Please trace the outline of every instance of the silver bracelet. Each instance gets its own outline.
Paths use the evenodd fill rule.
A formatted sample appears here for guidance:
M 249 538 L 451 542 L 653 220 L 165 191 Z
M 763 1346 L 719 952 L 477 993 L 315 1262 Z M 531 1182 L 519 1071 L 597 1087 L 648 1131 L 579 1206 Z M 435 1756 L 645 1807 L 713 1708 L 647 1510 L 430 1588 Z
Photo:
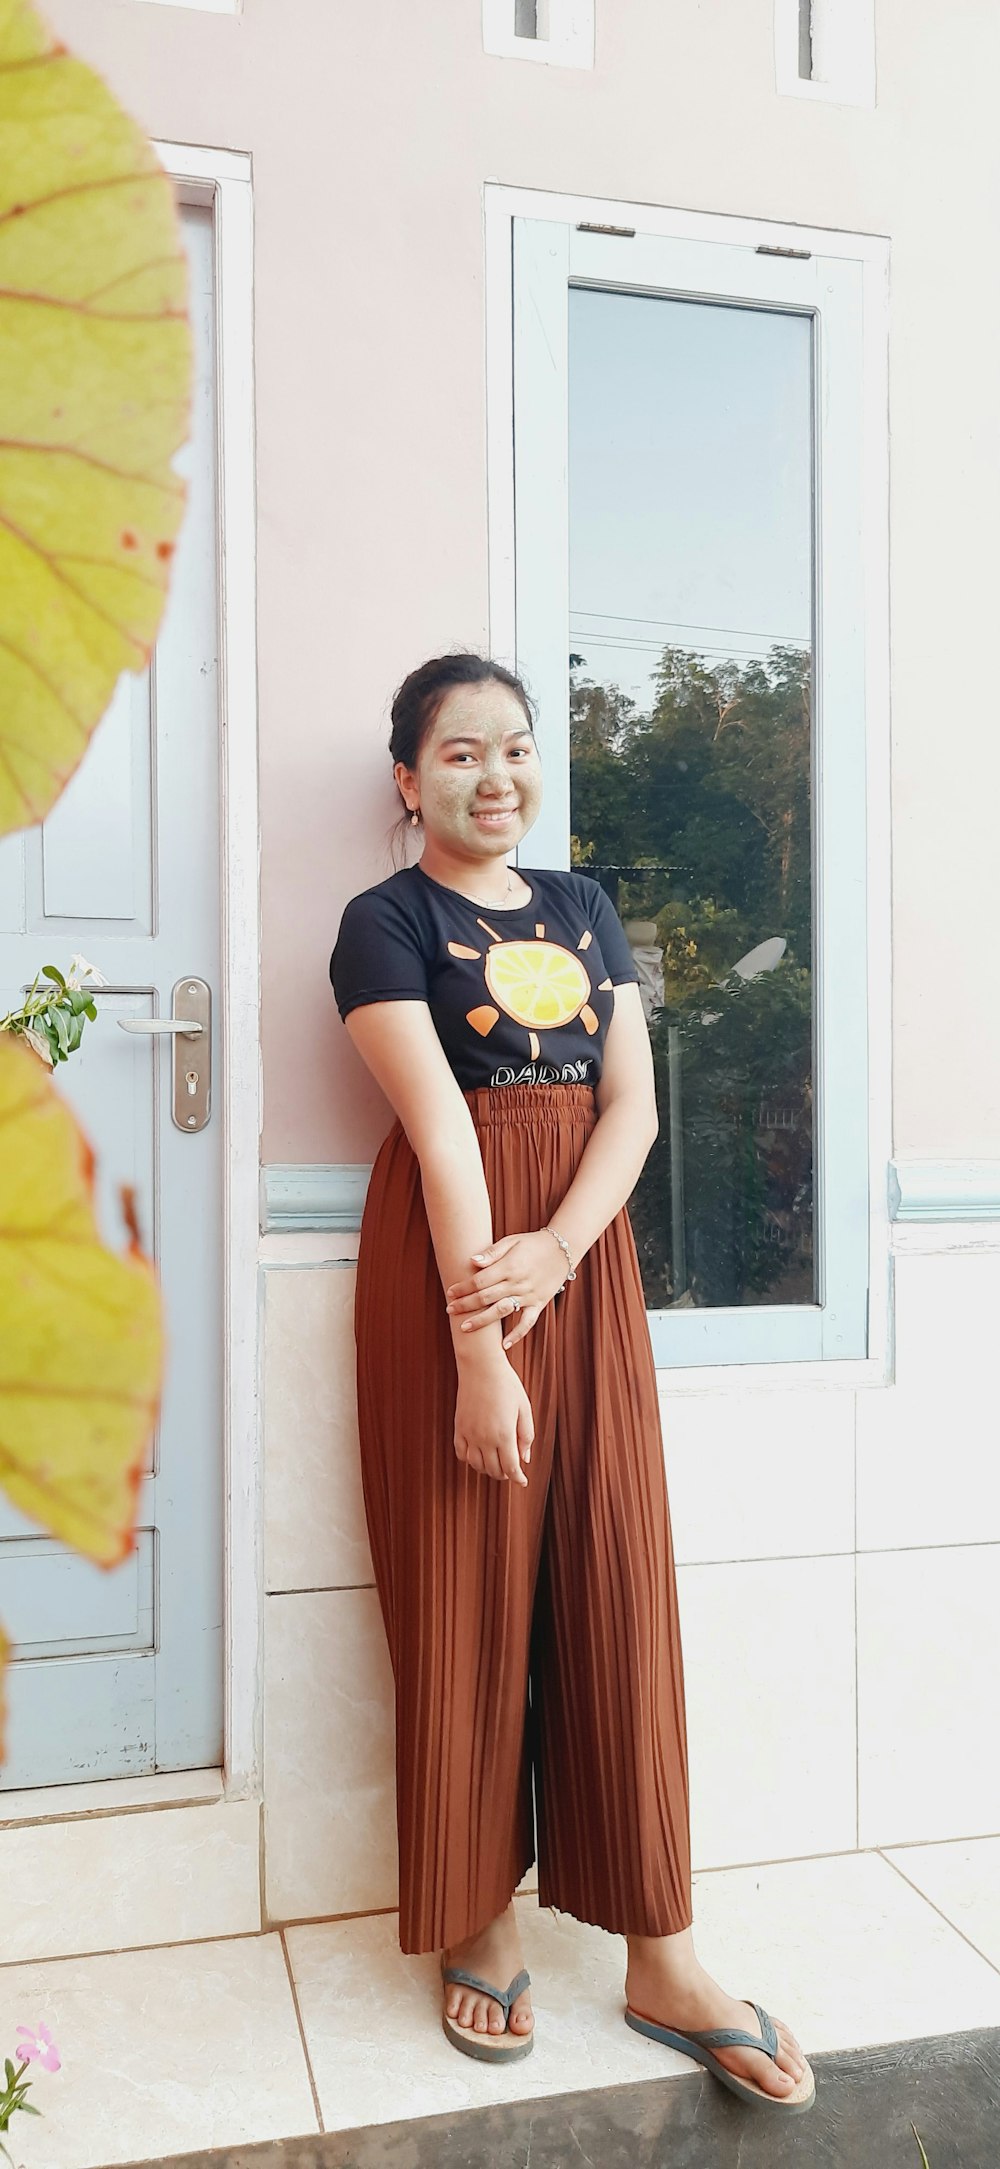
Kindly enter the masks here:
M 573 1266 L 570 1251 L 566 1241 L 552 1226 L 547 1225 L 545 1231 L 551 1233 L 564 1252 L 567 1262 L 567 1271 L 563 1285 L 565 1285 L 565 1280 L 572 1280 L 576 1278 L 576 1272 Z

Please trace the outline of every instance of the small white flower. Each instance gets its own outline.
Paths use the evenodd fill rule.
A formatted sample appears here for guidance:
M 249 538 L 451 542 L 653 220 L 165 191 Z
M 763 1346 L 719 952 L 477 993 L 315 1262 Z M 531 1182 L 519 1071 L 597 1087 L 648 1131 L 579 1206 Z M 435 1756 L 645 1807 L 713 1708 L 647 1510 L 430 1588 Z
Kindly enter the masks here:
M 92 965 L 81 954 L 76 954 L 72 957 L 66 980 L 67 987 L 78 991 L 85 982 L 99 987 L 108 985 L 108 981 L 98 968 Z

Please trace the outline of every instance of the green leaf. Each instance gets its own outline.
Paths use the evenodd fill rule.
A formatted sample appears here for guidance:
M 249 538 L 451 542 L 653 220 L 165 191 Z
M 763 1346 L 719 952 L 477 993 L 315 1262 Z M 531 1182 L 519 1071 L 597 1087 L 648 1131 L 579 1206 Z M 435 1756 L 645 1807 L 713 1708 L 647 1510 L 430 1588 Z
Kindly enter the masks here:
M 58 985 L 61 989 L 65 990 L 66 984 L 64 977 L 56 967 L 50 964 L 46 964 L 41 968 L 44 976 Z
M 170 463 L 189 433 L 193 345 L 186 311 L 187 270 L 171 182 L 144 135 L 98 76 L 66 49 L 28 0 L 0 0 L 0 376 L 4 384 L 0 492 L 0 834 L 42 821 L 79 765 L 122 672 L 144 669 L 159 630 L 187 490 Z
M 4 2065 L 5 2075 L 8 2087 L 14 2083 L 15 2079 L 15 2068 L 13 2063 L 10 2058 L 7 2058 Z

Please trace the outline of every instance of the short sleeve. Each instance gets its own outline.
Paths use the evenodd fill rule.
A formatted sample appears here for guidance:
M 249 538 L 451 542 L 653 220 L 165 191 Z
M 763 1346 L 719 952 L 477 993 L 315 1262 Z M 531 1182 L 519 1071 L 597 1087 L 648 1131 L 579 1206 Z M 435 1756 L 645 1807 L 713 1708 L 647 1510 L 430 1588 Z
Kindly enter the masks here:
M 397 899 L 369 891 L 351 898 L 344 909 L 329 968 L 330 978 L 341 1019 L 355 1007 L 386 1000 L 428 1000 L 427 972 L 417 927 Z
M 590 916 L 607 970 L 613 984 L 638 983 L 640 975 L 619 915 L 603 887 L 590 877 L 586 877 L 590 891 Z

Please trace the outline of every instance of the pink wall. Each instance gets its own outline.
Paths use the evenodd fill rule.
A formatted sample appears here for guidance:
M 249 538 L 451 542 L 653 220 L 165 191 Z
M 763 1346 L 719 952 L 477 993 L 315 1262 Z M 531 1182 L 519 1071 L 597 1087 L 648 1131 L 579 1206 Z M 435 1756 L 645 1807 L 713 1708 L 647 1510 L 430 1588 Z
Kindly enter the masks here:
M 894 361 L 894 447 L 905 504 L 917 511 L 931 418 L 954 398 L 953 304 L 962 306 L 962 442 L 938 442 L 934 524 L 906 518 L 895 557 L 896 782 L 909 816 L 898 843 L 896 1022 L 905 1056 L 896 1073 L 897 1150 L 995 1151 L 992 1094 L 1000 1027 L 979 999 L 987 939 L 1000 905 L 993 827 L 1000 757 L 977 700 L 955 703 L 950 613 L 968 628 L 989 623 L 1000 570 L 994 486 L 1000 430 L 992 357 L 997 347 L 995 82 L 1000 74 L 1000 17 L 971 0 L 882 0 L 879 11 L 880 108 L 875 114 L 775 96 L 771 0 L 600 0 L 595 72 L 527 65 L 482 54 L 478 0 L 251 0 L 240 18 L 130 0 L 51 0 L 48 16 L 156 136 L 251 151 L 255 170 L 265 1161 L 370 1160 L 390 1116 L 336 1018 L 326 968 L 343 900 L 390 870 L 384 836 L 398 809 L 386 747 L 390 694 L 409 667 L 444 646 L 488 642 L 481 201 L 483 179 L 890 233 L 898 247 L 894 279 L 900 342 Z M 953 836 L 940 823 L 939 718 L 948 699 L 951 759 L 978 787 Z M 958 955 L 941 922 L 939 898 L 960 887 L 967 937 Z M 935 986 L 936 1071 L 923 1060 L 927 985 Z M 983 336 L 966 320 L 972 290 Z M 934 838 L 933 895 L 923 873 Z

